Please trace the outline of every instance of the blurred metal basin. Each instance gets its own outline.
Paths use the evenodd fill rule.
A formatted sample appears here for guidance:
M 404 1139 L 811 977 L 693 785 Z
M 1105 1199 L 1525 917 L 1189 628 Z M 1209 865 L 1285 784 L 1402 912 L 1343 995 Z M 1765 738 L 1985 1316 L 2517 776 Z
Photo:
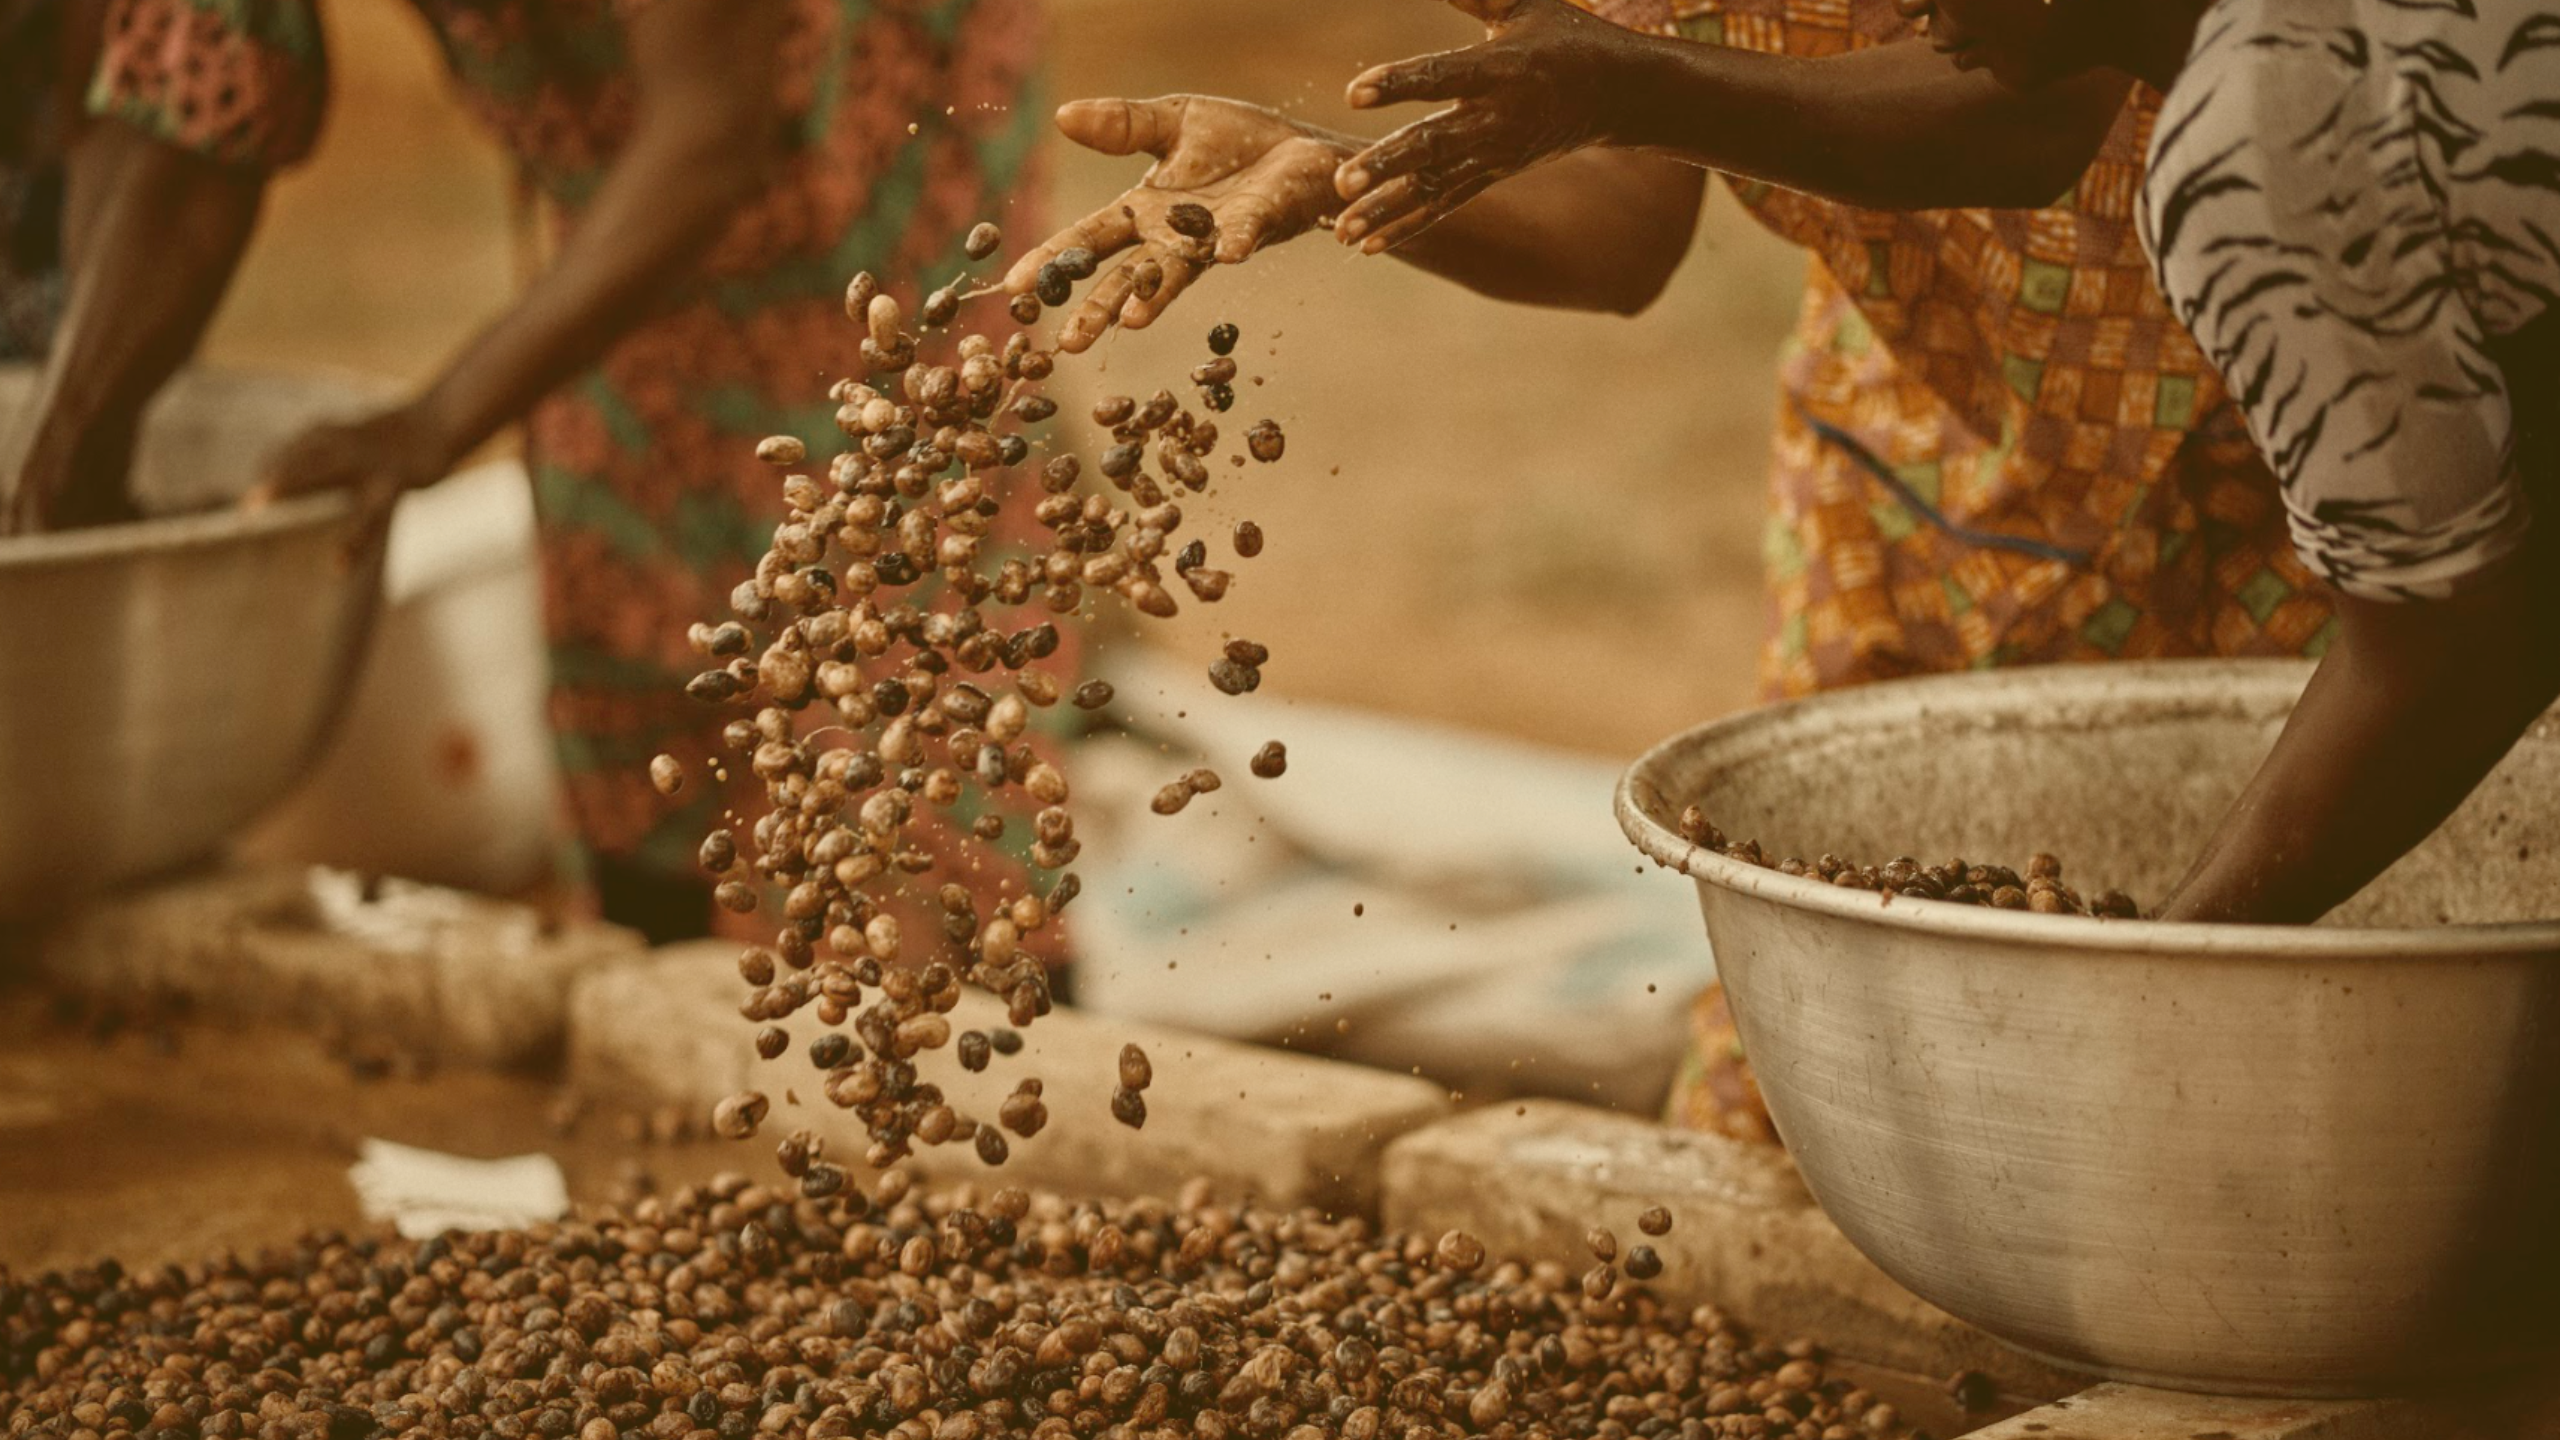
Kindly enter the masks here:
M 0 539 L 0 916 L 38 916 L 82 895 L 202 858 L 282 794 L 309 764 L 342 708 L 381 597 L 379 538 L 359 546 L 347 495 L 304 496 L 250 513 L 235 506 L 93 530 Z M 304 421 L 352 406 L 361 393 L 325 381 L 233 376 L 192 379 L 153 413 L 141 463 L 147 504 L 203 506 L 245 492 L 266 449 Z M 26 386 L 24 371 L 0 377 L 0 407 Z

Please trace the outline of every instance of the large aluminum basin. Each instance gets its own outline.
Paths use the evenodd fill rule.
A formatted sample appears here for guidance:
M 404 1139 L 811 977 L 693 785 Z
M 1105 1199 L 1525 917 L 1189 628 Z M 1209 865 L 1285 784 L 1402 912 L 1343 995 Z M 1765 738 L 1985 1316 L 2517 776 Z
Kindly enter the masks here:
M 86 893 L 204 857 L 284 793 L 312 762 L 343 705 L 380 598 L 380 543 L 356 546 L 350 496 L 332 493 L 298 498 L 252 513 L 233 506 L 90 530 L 0 539 L 0 917 L 39 917 Z M 248 490 L 268 450 L 313 418 L 350 409 L 364 394 L 344 385 L 285 376 L 198 374 L 184 378 L 153 410 L 137 462 L 137 488 L 148 508 L 215 506 Z M 31 384 L 24 370 L 0 372 L 0 413 Z
M 2300 663 L 2171 662 L 2020 670 L 1877 685 L 1749 713 L 1676 736 L 1630 769 L 1616 797 L 1622 827 L 1648 856 L 1694 877 L 1720 972 L 1772 1114 L 1820 1203 L 1858 1247 L 1919 1296 L 2045 1359 L 2119 1378 L 2189 1389 L 2305 1395 L 2369 1394 L 2554 1358 L 2560 1315 L 2560 715 L 2546 718 L 2448 826 L 2325 924 L 2312 928 L 2170 925 L 1998 912 L 1842 890 L 1694 850 L 1671 827 L 1686 803 L 1776 854 L 2023 862 L 2050 849 L 2083 891 L 2115 885 L 2156 903 L 2273 740 L 2310 670 Z

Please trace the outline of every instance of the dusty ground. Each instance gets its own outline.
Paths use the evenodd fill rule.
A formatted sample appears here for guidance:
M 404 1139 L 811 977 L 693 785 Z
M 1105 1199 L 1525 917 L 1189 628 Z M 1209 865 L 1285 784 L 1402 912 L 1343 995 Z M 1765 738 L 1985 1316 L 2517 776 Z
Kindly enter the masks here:
M 287 1241 L 302 1227 L 355 1228 L 364 1223 L 347 1173 L 365 1136 L 485 1158 L 545 1150 L 561 1160 L 575 1200 L 604 1200 L 636 1172 L 673 1186 L 755 1160 L 732 1145 L 628 1145 L 610 1116 L 591 1115 L 564 1134 L 550 1122 L 555 1087 L 542 1078 L 463 1070 L 413 1075 L 352 1064 L 311 1033 L 161 1020 L 108 1027 L 63 1009 L 25 987 L 0 987 L 0 1270 L 32 1273 L 113 1255 L 132 1267 Z
M 488 1157 L 544 1150 L 560 1160 L 579 1203 L 628 1194 L 635 1171 L 665 1189 L 760 1163 L 760 1147 L 709 1143 L 634 1146 L 619 1139 L 613 1117 L 592 1114 L 565 1137 L 549 1122 L 553 1088 L 539 1079 L 457 1071 L 420 1078 L 359 1075 L 309 1034 L 162 1021 L 102 1032 L 67 1018 L 30 989 L 0 985 L 0 1275 L 29 1276 L 113 1256 L 131 1270 L 279 1244 L 307 1227 L 358 1231 L 365 1225 L 346 1175 L 363 1136 Z M 1967 1420 L 1929 1379 L 1835 1360 L 1834 1371 L 1894 1402 L 1906 1416 L 1944 1435 L 2017 1412 L 2014 1400 Z

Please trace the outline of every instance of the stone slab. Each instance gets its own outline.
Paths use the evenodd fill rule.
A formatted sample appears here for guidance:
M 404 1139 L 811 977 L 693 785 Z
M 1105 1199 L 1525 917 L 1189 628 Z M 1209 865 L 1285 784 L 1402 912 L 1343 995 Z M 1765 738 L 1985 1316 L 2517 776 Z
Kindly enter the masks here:
M 1029 1141 L 1012 1137 L 1010 1162 L 993 1172 L 959 1146 L 921 1152 L 925 1173 L 1039 1185 L 1079 1194 L 1170 1194 L 1192 1176 L 1206 1176 L 1224 1192 L 1342 1213 L 1375 1213 L 1381 1151 L 1393 1139 L 1450 1113 L 1448 1093 L 1415 1078 L 1060 1008 L 1023 1031 L 1026 1048 L 975 1076 L 960 1069 L 948 1049 L 922 1057 L 919 1067 L 965 1113 L 991 1121 L 1002 1098 L 1027 1074 L 1042 1078 L 1051 1121 Z M 643 964 L 586 976 L 571 999 L 570 1083 L 591 1100 L 628 1107 L 673 1104 L 705 1107 L 739 1090 L 761 1090 L 774 1102 L 763 1132 L 773 1138 L 805 1126 L 828 1141 L 829 1155 L 858 1162 L 866 1145 L 859 1123 L 826 1102 L 803 1048 L 820 1031 L 807 1011 L 787 1024 L 794 1046 L 775 1062 L 760 1061 L 752 1049 L 753 1026 L 737 1013 L 747 989 L 735 973 L 736 945 L 709 943 L 662 948 Z M 1123 1127 L 1109 1115 L 1119 1050 L 1128 1041 L 1145 1047 L 1155 1070 L 1144 1130 Z M 955 1030 L 1003 1025 L 1002 1006 L 973 991 L 951 1017 Z M 758 1164 L 767 1145 L 748 1142 Z
M 2334 1402 L 2237 1398 L 2182 1394 L 2122 1384 L 2105 1384 L 1972 1433 L 1972 1440 L 2547 1440 L 2560 1433 L 2560 1384 L 2545 1382 L 2475 1393 L 2459 1400 L 2394 1399 Z
M 647 952 L 638 935 L 599 923 L 550 924 L 530 907 L 438 887 L 388 880 L 370 888 L 349 873 L 298 865 L 219 870 L 101 899 L 23 940 L 34 969 L 59 985 L 108 1000 L 177 999 L 200 1013 L 331 1029 L 430 1059 L 496 1066 L 532 1066 L 555 1060 L 564 1046 L 570 983 L 581 974 L 636 960 Z
M 1557 1259 L 1580 1269 L 1592 1263 L 1583 1238 L 1593 1224 L 1607 1225 L 1625 1245 L 1650 1242 L 1666 1263 L 1653 1291 L 1680 1304 L 1713 1303 L 1764 1335 L 1814 1337 L 1841 1355 L 1902 1371 L 1944 1377 L 1969 1369 L 1987 1373 L 2005 1392 L 2034 1401 L 2067 1395 L 2091 1383 L 2016 1352 L 1909 1293 L 1864 1258 L 1819 1210 L 1783 1152 L 1720 1137 L 1676 1131 L 1637 1118 L 1560 1102 L 1536 1101 L 1477 1110 L 1408 1135 L 1388 1147 L 1383 1218 L 1390 1227 L 1429 1232 L 1465 1228 L 1495 1253 Z M 1670 1234 L 1650 1241 L 1636 1231 L 1636 1215 L 1657 1202 L 1674 1212 Z

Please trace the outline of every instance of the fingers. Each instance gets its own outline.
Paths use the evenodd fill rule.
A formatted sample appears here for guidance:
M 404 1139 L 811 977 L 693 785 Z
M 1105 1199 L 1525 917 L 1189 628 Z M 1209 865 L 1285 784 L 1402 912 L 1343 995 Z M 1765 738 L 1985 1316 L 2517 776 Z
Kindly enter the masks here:
M 356 477 L 307 461 L 300 461 L 289 467 L 273 463 L 264 478 L 244 492 L 237 503 L 240 509 L 253 512 L 264 509 L 294 496 L 339 485 L 353 483 Z
M 1216 265 L 1242 264 L 1276 236 L 1286 236 L 1281 205 L 1265 196 L 1248 192 L 1230 196 L 1213 207 L 1219 227 L 1212 248 L 1162 229 L 1153 218 L 1147 223 L 1160 229 L 1159 238 L 1147 242 L 1095 284 L 1056 337 L 1059 348 L 1069 354 L 1085 352 L 1114 325 L 1139 330 L 1151 325 L 1198 279 Z M 1155 287 L 1141 293 L 1140 272 L 1151 264 L 1157 271 Z
M 1398 249 L 1459 209 L 1499 177 L 1490 173 L 1471 172 L 1453 179 L 1453 188 L 1447 193 L 1435 195 L 1417 207 L 1381 225 L 1361 245 L 1362 254 L 1376 255 Z
M 1346 208 L 1336 221 L 1336 238 L 1343 244 L 1360 244 L 1428 203 L 1432 197 L 1424 178 L 1409 175 L 1395 178 L 1369 191 L 1360 201 Z
M 1187 97 L 1176 96 L 1145 100 L 1112 98 L 1071 101 L 1056 112 L 1056 124 L 1063 135 L 1080 145 L 1106 155 L 1124 156 L 1146 152 L 1162 159 L 1178 137 Z
M 304 433 L 272 455 L 267 462 L 263 479 L 244 498 L 245 505 L 261 506 L 297 493 L 353 483 L 361 477 L 336 427 L 322 427 Z
M 1485 62 L 1481 46 L 1447 51 L 1374 67 L 1353 79 L 1347 97 L 1352 108 L 1363 109 L 1427 99 L 1447 100 L 1469 97 L 1483 92 Z
M 1163 282 L 1151 298 L 1133 294 L 1121 309 L 1120 322 L 1125 328 L 1136 330 L 1145 329 L 1161 316 L 1184 291 L 1208 269 L 1207 262 L 1188 256 L 1164 255 L 1159 257 L 1164 271 Z
M 1346 244 L 1358 244 L 1363 253 L 1379 254 L 1404 244 L 1456 210 L 1510 172 L 1509 168 L 1485 158 L 1469 157 L 1443 167 L 1396 178 L 1378 187 L 1339 219 L 1336 236 Z
M 1080 354 L 1089 349 L 1118 319 L 1120 310 L 1136 291 L 1138 269 L 1150 256 L 1151 251 L 1143 249 L 1136 255 L 1111 270 L 1095 283 L 1085 298 L 1070 315 L 1057 336 L 1058 347 L 1068 354 Z
M 1281 231 L 1281 211 L 1277 203 L 1265 195 L 1245 191 L 1216 208 L 1219 230 L 1212 259 L 1219 264 L 1240 264 L 1249 259 Z
M 268 457 L 260 483 L 243 496 L 243 505 L 254 508 L 313 491 L 360 486 L 372 482 L 386 472 L 385 453 L 377 438 L 384 416 L 367 420 L 317 425 L 292 439 Z
M 1179 138 L 1190 97 L 1176 96 L 1148 100 L 1092 99 L 1071 102 L 1059 108 L 1055 123 L 1067 137 L 1098 152 L 1111 155 L 1150 154 L 1162 160 Z M 1012 295 L 1032 290 L 1040 268 L 1065 250 L 1084 247 L 1100 259 L 1109 257 L 1139 241 L 1133 211 L 1126 197 L 1098 210 L 1022 255 L 1006 273 L 1001 286 Z
M 1001 287 L 1010 294 L 1027 293 L 1034 287 L 1040 268 L 1068 249 L 1081 248 L 1090 250 L 1099 259 L 1108 258 L 1138 241 L 1137 227 L 1132 209 L 1124 198 L 1101 208 L 1025 253 L 1006 273 Z
M 1439 164 L 1461 151 L 1483 128 L 1480 120 L 1471 117 L 1464 107 L 1441 111 L 1396 130 L 1349 159 L 1335 173 L 1336 192 L 1344 201 L 1354 201 L 1386 180 Z
M 1348 245 L 1369 238 L 1448 191 L 1457 166 L 1475 167 L 1481 162 L 1475 157 L 1461 157 L 1452 163 L 1416 168 L 1412 173 L 1391 177 L 1369 189 L 1358 201 L 1346 207 L 1335 223 L 1337 238 Z

